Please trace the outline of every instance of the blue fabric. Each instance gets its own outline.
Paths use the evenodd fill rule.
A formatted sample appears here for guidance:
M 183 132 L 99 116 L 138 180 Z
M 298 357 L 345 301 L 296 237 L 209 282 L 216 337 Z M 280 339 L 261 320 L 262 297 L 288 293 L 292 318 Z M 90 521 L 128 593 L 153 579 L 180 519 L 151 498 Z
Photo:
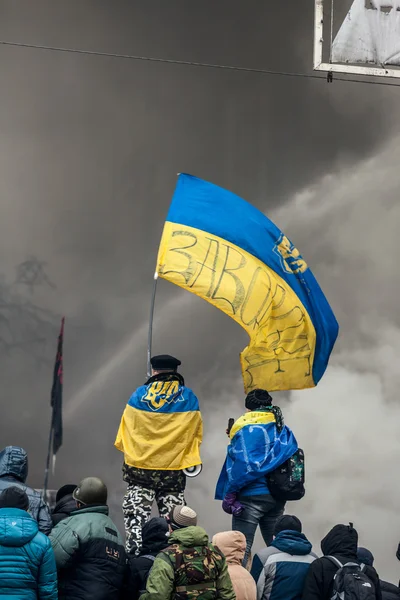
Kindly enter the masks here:
M 301 600 L 306 576 L 310 565 L 316 557 L 311 553 L 312 545 L 302 533 L 286 530 L 279 533 L 269 547 L 256 554 L 253 560 L 251 573 L 258 586 L 257 593 L 258 597 L 262 597 L 266 600 Z
M 300 556 L 309 554 L 312 549 L 312 544 L 309 542 L 304 534 L 293 530 L 284 530 L 278 533 L 278 534 L 270 545 L 276 548 L 282 552 L 285 552 L 292 555 L 298 555 Z
M 5 489 L 11 486 L 16 486 L 24 490 L 29 499 L 29 512 L 34 519 L 38 522 L 39 530 L 47 535 L 50 533 L 52 526 L 52 521 L 49 509 L 47 505 L 43 500 L 41 492 L 28 487 L 25 483 L 28 473 L 28 460 L 26 451 L 22 448 L 17 446 L 8 446 L 0 452 L 0 493 Z
M 295 273 L 295 264 L 292 271 L 288 272 L 282 266 L 282 256 L 275 250 L 284 235 L 264 214 L 241 198 L 229 191 L 187 174 L 180 174 L 167 218 L 169 222 L 178 223 L 205 231 L 220 237 L 238 246 L 253 255 L 278 273 L 294 291 L 305 307 L 313 323 L 317 335 L 312 374 L 315 385 L 320 380 L 326 368 L 330 354 L 338 334 L 338 323 L 317 281 L 309 269 L 302 273 Z
M 57 576 L 55 560 L 50 541 L 45 535 L 38 531 L 38 524 L 27 512 L 12 508 L 2 508 L 0 512 L 0 599 L 27 600 L 57 600 L 58 595 L 57 588 Z
M 245 497 L 250 496 L 259 496 L 266 495 L 270 494 L 265 476 L 251 483 L 240 490 L 240 495 Z
M 170 413 L 194 411 L 199 411 L 199 403 L 197 398 L 191 389 L 180 385 L 177 392 L 168 394 L 168 388 L 171 384 L 178 385 L 177 382 L 154 382 L 147 385 L 140 386 L 133 394 L 129 400 L 128 405 L 136 409 L 151 412 L 157 411 L 157 413 Z M 158 405 L 165 399 L 165 403 L 161 406 Z M 153 401 L 157 407 L 157 409 L 152 404 Z M 158 394 L 156 389 L 160 389 Z
M 227 455 L 218 480 L 214 499 L 222 500 L 227 493 L 238 492 L 264 477 L 291 457 L 298 448 L 297 442 L 291 430 L 285 425 L 279 433 L 275 423 L 265 423 L 267 424 L 246 425 L 235 434 L 227 449 Z

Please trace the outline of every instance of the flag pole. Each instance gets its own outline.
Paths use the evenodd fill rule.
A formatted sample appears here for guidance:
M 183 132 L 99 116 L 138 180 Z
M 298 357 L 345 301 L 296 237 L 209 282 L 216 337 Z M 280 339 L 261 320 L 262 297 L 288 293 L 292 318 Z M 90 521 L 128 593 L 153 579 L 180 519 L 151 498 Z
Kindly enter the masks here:
M 150 308 L 149 328 L 148 333 L 148 337 L 147 360 L 147 377 L 149 378 L 151 375 L 151 366 L 150 359 L 151 361 L 152 342 L 154 311 L 157 286 L 158 274 L 157 270 L 154 275 L 153 283 L 153 287 Z
M 48 443 L 48 449 L 46 463 L 45 474 L 43 488 L 42 492 L 44 501 L 47 501 L 47 490 L 48 486 L 49 474 L 51 458 L 51 452 L 53 437 L 53 409 L 52 411 L 51 424 Z

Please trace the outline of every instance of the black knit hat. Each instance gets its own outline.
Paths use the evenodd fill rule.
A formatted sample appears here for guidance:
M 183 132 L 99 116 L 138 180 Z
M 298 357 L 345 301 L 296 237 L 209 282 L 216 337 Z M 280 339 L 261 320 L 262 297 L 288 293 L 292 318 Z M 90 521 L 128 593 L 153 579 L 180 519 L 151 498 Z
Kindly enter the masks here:
M 266 390 L 258 389 L 253 390 L 246 396 L 245 403 L 246 408 L 250 410 L 256 410 L 260 408 L 266 407 L 270 407 L 272 404 L 272 398 Z
M 290 515 L 284 515 L 277 519 L 275 526 L 274 532 L 274 536 L 278 535 L 282 531 L 287 530 L 296 531 L 300 533 L 302 532 L 302 524 L 300 520 L 296 516 Z
M 27 495 L 24 490 L 16 486 L 10 486 L 4 490 L 0 495 L 0 508 L 15 508 L 27 511 L 29 507 L 29 500 Z
M 67 496 L 72 495 L 75 490 L 78 486 L 74 484 L 67 484 L 63 486 L 57 491 L 56 498 L 56 503 L 57 503 L 63 498 Z

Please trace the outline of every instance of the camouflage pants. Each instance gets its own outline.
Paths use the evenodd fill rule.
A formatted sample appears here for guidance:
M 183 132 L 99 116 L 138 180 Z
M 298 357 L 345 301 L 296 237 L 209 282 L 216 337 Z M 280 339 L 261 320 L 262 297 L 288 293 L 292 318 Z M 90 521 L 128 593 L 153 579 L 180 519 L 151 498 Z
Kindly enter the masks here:
M 156 501 L 160 516 L 165 517 L 173 507 L 186 504 L 183 491 L 176 492 L 160 491 L 136 485 L 128 485 L 127 491 L 124 497 L 122 508 L 123 508 L 125 529 L 126 533 L 126 551 L 138 556 L 141 548 L 141 531 L 143 526 L 149 519 L 151 515 L 151 511 L 154 500 Z

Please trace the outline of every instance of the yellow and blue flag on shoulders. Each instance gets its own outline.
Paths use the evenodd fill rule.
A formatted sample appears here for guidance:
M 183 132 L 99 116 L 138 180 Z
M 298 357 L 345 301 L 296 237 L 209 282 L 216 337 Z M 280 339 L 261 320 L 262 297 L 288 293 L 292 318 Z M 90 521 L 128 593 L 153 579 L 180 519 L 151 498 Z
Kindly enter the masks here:
M 183 385 L 177 379 L 165 381 L 150 381 L 136 390 L 129 400 L 123 414 L 115 443 L 116 447 L 124 454 L 125 463 L 136 468 L 155 470 L 181 470 L 201 464 L 200 447 L 202 440 L 202 419 L 197 398 L 191 390 Z
M 258 410 L 247 413 L 238 419 L 234 424 L 230 432 L 231 441 L 227 449 L 227 455 L 218 480 L 216 488 L 215 499 L 223 500 L 226 494 L 238 492 L 244 488 L 261 481 L 266 485 L 265 480 L 266 475 L 288 460 L 298 449 L 297 442 L 292 431 L 285 425 L 278 431 L 274 414 L 269 411 Z M 248 495 L 255 495 L 250 492 L 248 487 Z
M 310 388 L 316 385 L 324 373 L 338 333 L 338 323 L 323 293 L 304 259 L 288 238 L 260 211 L 236 195 L 213 184 L 189 175 L 180 174 L 164 228 L 159 250 L 157 264 L 157 275 L 199 296 L 227 314 L 246 330 L 251 340 L 241 354 L 242 373 L 246 393 L 256 388 L 272 391 Z

